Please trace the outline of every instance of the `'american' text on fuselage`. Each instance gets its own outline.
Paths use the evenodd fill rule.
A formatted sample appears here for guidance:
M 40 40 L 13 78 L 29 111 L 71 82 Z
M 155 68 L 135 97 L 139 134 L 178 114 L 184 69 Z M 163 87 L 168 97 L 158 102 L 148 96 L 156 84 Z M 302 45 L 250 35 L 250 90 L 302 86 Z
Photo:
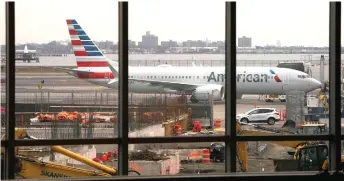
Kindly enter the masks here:
M 268 74 L 247 74 L 243 73 L 245 74 L 237 74 L 236 78 L 237 82 L 267 82 L 269 77 Z M 208 76 L 208 82 L 211 82 L 211 80 L 215 82 L 224 82 L 225 80 L 225 74 L 216 74 L 216 76 L 214 72 L 210 72 L 212 73 Z

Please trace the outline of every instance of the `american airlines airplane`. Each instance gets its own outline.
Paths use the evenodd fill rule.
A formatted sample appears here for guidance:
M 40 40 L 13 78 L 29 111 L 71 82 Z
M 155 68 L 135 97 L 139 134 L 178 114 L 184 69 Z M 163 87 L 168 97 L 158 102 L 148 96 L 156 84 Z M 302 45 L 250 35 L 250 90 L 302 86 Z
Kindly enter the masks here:
M 156 67 L 129 67 L 129 91 L 135 93 L 159 93 L 163 92 L 170 93 L 180 92 L 191 95 L 191 101 L 196 102 L 208 99 L 209 94 L 213 94 L 213 100 L 224 100 L 225 94 L 225 67 L 174 67 L 170 65 L 161 65 Z M 237 92 L 239 99 L 244 94 L 275 94 L 280 95 L 293 90 L 309 92 L 322 87 L 321 83 L 307 74 L 296 70 L 283 68 L 271 67 L 237 67 Z M 67 23 L 74 53 L 78 67 L 74 69 L 59 68 L 64 70 L 68 73 L 76 77 L 97 85 L 117 89 L 118 87 L 118 63 L 107 59 L 81 27 L 75 19 L 69 19 Z

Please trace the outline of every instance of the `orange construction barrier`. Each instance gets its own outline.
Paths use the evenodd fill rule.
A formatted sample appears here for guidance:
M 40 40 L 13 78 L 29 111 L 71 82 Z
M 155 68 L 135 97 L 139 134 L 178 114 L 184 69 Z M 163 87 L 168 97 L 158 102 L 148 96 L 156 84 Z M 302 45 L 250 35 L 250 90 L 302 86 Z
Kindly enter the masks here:
M 281 111 L 280 109 L 280 120 L 284 121 L 286 118 L 286 109 L 282 109 Z
M 192 130 L 194 132 L 200 132 L 202 128 L 202 126 L 200 122 L 198 121 L 194 121 L 194 126 Z
M 175 126 L 175 132 L 177 136 L 180 136 L 182 133 L 181 125 L 177 124 Z
M 202 155 L 200 153 L 196 151 L 195 152 L 193 151 L 191 152 L 190 152 L 188 156 L 190 160 L 200 160 Z
M 210 163 L 210 150 L 208 149 L 203 149 L 202 162 L 205 163 Z
M 102 161 L 98 158 L 96 157 L 92 159 L 94 160 L 92 161 L 98 162 Z
M 101 161 L 105 162 L 108 161 L 108 156 L 109 155 L 105 154 L 101 156 Z
M 222 121 L 220 119 L 216 119 L 218 120 L 215 120 L 214 125 L 215 128 L 220 128 L 222 125 Z

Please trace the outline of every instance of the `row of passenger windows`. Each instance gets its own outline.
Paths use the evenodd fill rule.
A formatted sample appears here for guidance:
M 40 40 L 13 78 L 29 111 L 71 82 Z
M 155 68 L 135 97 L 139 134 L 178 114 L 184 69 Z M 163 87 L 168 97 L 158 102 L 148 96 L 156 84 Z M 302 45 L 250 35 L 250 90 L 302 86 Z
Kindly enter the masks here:
M 156 79 L 158 78 L 165 79 L 200 79 L 200 77 L 198 76 L 128 76 L 128 78 L 141 78 L 154 79 L 152 78 Z M 203 79 L 207 79 L 206 78 L 208 79 L 209 76 L 203 76 Z
M 297 77 L 302 79 L 309 78 L 311 77 L 308 75 L 298 75 Z

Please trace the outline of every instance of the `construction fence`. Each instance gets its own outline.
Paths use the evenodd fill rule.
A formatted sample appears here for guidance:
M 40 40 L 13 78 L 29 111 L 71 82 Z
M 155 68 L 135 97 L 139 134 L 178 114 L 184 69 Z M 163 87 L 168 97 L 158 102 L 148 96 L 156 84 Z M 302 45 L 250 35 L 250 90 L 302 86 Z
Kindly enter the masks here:
M 45 104 L 78 105 L 94 105 L 111 106 L 118 105 L 119 100 L 117 91 L 109 89 L 105 90 L 64 90 L 42 89 L 16 89 L 16 103 L 38 104 Z M 141 105 L 145 104 L 152 105 L 161 105 L 166 104 L 165 102 L 171 98 L 175 98 L 180 97 L 180 94 L 164 93 L 150 93 L 152 94 L 144 93 L 129 93 L 129 105 Z M 5 104 L 6 98 L 5 91 L 1 91 L 1 102 Z M 176 99 L 177 101 L 186 102 L 186 99 Z

